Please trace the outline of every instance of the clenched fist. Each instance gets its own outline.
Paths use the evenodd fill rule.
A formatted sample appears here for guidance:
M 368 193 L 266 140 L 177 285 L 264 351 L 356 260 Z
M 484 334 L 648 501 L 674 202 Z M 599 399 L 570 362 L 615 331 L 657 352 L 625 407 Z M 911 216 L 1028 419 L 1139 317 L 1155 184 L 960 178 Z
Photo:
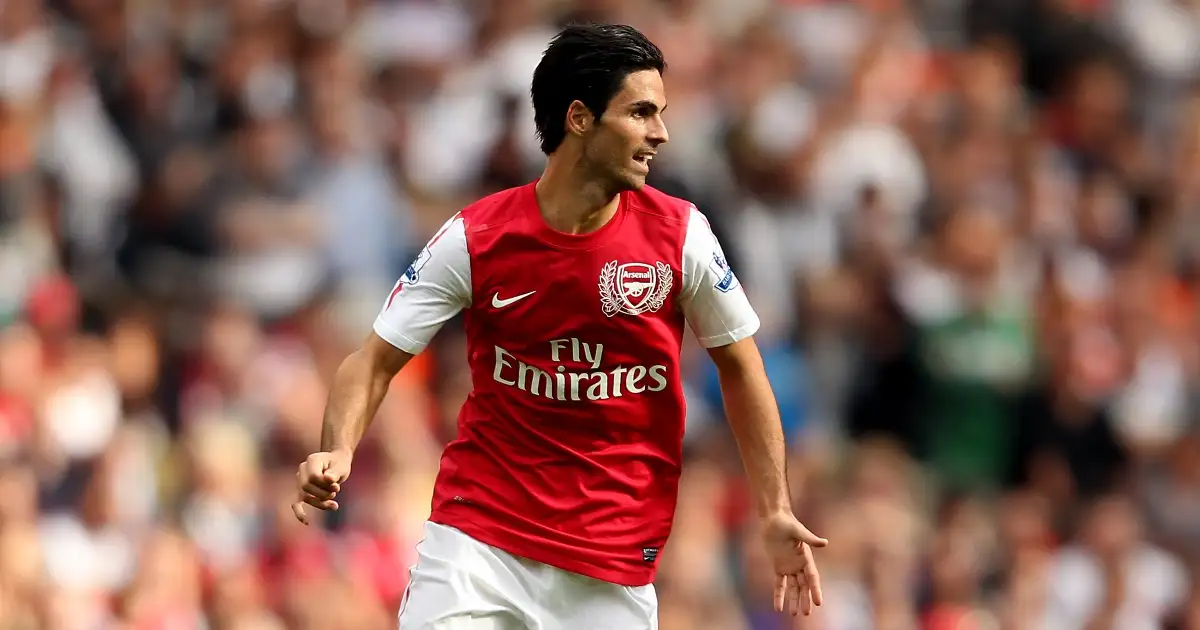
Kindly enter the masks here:
M 304 462 L 299 465 L 296 477 L 297 481 L 298 498 L 292 505 L 293 513 L 300 522 L 306 525 L 310 524 L 309 516 L 306 512 L 305 504 L 325 511 L 338 509 L 339 505 L 335 500 L 343 484 L 347 479 L 351 471 L 352 453 L 347 450 L 336 450 L 331 452 L 320 452 L 311 454 Z

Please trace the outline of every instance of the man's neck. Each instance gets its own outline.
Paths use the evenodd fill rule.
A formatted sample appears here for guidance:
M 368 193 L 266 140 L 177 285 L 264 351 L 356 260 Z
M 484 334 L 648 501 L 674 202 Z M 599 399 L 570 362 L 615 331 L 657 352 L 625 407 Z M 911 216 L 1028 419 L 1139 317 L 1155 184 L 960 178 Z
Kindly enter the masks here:
M 588 176 L 577 160 L 567 160 L 566 156 L 558 155 L 550 159 L 535 189 L 540 212 L 547 225 L 557 231 L 570 234 L 583 234 L 594 231 L 605 225 L 615 214 L 618 208 L 619 196 L 593 177 Z

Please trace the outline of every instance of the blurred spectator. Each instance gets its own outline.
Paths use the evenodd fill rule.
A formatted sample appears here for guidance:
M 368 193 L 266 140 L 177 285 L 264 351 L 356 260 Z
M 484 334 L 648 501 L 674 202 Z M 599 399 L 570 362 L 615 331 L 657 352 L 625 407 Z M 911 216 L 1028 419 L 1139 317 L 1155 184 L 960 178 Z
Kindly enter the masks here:
M 1188 588 L 1184 565 L 1161 549 L 1144 541 L 1141 521 L 1127 497 L 1109 494 L 1093 503 L 1084 519 L 1080 543 L 1062 548 L 1052 561 L 1049 580 L 1050 596 L 1047 606 L 1046 627 L 1085 627 L 1097 625 L 1132 629 L 1161 627 L 1164 620 L 1182 604 Z

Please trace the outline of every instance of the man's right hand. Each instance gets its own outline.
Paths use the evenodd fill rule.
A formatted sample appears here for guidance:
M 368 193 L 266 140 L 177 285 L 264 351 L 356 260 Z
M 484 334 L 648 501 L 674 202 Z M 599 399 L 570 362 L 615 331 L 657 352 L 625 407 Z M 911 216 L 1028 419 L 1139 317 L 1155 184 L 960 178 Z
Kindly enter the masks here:
M 331 452 L 320 452 L 311 454 L 299 467 L 296 477 L 297 481 L 298 498 L 292 505 L 293 514 L 302 524 L 309 525 L 310 520 L 305 508 L 305 504 L 324 511 L 337 510 L 340 505 L 334 500 L 351 471 L 352 455 L 351 451 L 339 449 Z

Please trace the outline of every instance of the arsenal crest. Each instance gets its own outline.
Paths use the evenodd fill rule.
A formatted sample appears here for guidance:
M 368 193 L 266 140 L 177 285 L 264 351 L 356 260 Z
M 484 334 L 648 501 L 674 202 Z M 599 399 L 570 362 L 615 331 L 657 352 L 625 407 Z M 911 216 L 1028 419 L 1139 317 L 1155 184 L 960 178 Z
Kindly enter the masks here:
M 632 315 L 658 311 L 664 304 L 673 284 L 673 276 L 670 266 L 660 261 L 652 265 L 645 263 L 629 263 L 618 265 L 617 261 L 611 261 L 603 266 L 599 278 L 599 290 L 603 312 L 608 318 L 620 313 Z

